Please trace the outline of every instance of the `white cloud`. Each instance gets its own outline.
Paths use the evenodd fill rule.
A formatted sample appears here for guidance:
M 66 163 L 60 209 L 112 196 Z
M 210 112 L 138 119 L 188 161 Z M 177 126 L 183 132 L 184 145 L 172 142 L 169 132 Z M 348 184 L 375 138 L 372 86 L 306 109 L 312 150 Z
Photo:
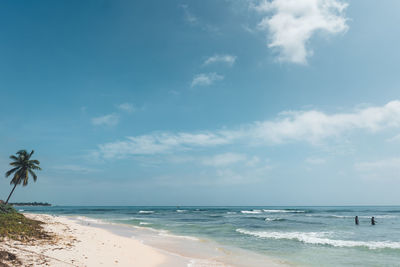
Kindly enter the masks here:
M 203 64 L 204 66 L 216 63 L 225 63 L 230 66 L 233 66 L 235 62 L 237 57 L 232 55 L 225 54 L 223 55 L 219 55 L 217 54 L 206 59 Z
M 375 179 L 400 179 L 400 157 L 395 157 L 393 158 L 388 158 L 380 160 L 374 161 L 364 162 L 360 162 L 355 164 L 355 169 L 363 174 L 365 177 Z
M 129 103 L 121 103 L 123 104 L 119 104 L 117 107 L 119 110 L 130 113 L 134 112 L 136 110 L 133 104 Z
M 184 4 L 184 5 L 179 6 L 183 9 L 183 17 L 185 22 L 193 26 L 199 27 L 201 29 L 208 32 L 217 33 L 219 32 L 219 28 L 208 23 L 203 21 L 202 19 L 195 15 L 189 10 L 189 6 Z
M 224 166 L 234 164 L 240 162 L 246 161 L 247 159 L 246 155 L 234 153 L 225 153 L 221 154 L 215 155 L 211 157 L 204 158 L 202 162 L 205 165 L 218 167 L 216 166 Z
M 347 21 L 344 12 L 348 4 L 338 0 L 263 0 L 253 7 L 265 16 L 258 25 L 260 29 L 267 30 L 269 37 L 268 47 L 279 49 L 279 60 L 284 61 L 302 64 L 306 63 L 309 56 L 313 53 L 307 46 L 310 39 L 315 33 L 320 32 L 330 34 L 334 34 L 346 32 L 348 28 Z
M 92 124 L 98 126 L 102 125 L 109 126 L 114 126 L 118 124 L 119 120 L 119 116 L 115 114 L 109 114 L 103 116 L 92 118 Z
M 168 153 L 178 150 L 186 150 L 193 149 L 197 147 L 212 147 L 236 143 L 248 145 L 255 144 L 259 145 L 280 144 L 291 142 L 306 142 L 316 145 L 320 144 L 328 139 L 339 138 L 344 134 L 350 133 L 358 130 L 365 131 L 372 133 L 391 128 L 400 128 L 400 101 L 393 101 L 383 106 L 362 108 L 346 113 L 327 114 L 318 110 L 282 112 L 276 119 L 259 122 L 255 122 L 232 129 L 227 129 L 194 133 L 187 132 L 169 133 L 151 133 L 146 135 L 127 137 L 126 140 L 107 143 L 98 146 L 97 154 L 102 157 L 106 158 L 123 157 L 129 155 Z
M 76 172 L 85 173 L 93 172 L 98 171 L 98 170 L 90 168 L 84 167 L 77 165 L 60 165 L 52 167 L 52 169 L 60 171 Z
M 189 11 L 189 9 L 187 5 L 181 5 L 182 8 L 184 12 L 184 20 L 188 23 L 194 25 L 199 23 L 199 21 L 197 17 Z
M 254 167 L 261 163 L 267 166 L 270 160 L 265 160 L 265 162 L 262 162 L 259 157 L 255 156 L 250 157 L 244 154 L 229 152 L 219 154 L 206 156 L 191 156 L 186 154 L 185 156 L 168 155 L 168 161 L 175 164 L 179 164 L 191 162 L 192 163 L 198 163 L 207 166 L 220 167 L 224 167 L 235 164 L 241 162 L 240 166 Z
M 97 151 L 102 157 L 107 158 L 123 157 L 129 155 L 142 155 L 151 154 L 168 153 L 175 150 L 180 149 L 184 150 L 189 149 L 192 147 L 206 147 L 226 144 L 230 142 L 229 137 L 218 134 L 205 132 L 203 133 L 180 133 L 176 134 L 166 133 L 158 133 L 133 137 L 128 137 L 127 140 L 108 143 L 99 145 L 99 150 Z
M 202 86 L 207 86 L 212 85 L 215 81 L 219 81 L 224 79 L 224 76 L 218 74 L 214 72 L 215 73 L 210 73 L 204 74 L 206 73 L 197 74 L 193 79 L 191 85 L 191 87 Z
M 317 110 L 305 111 L 295 111 L 282 113 L 280 117 L 273 121 L 266 121 L 256 123 L 253 129 L 254 138 L 263 139 L 268 142 L 281 143 L 291 141 L 306 141 L 315 144 L 327 138 L 338 136 L 342 134 L 356 129 L 374 132 L 387 128 L 394 127 L 400 127 L 400 101 L 393 101 L 381 107 L 370 107 L 358 110 L 348 113 L 338 113 L 330 115 Z

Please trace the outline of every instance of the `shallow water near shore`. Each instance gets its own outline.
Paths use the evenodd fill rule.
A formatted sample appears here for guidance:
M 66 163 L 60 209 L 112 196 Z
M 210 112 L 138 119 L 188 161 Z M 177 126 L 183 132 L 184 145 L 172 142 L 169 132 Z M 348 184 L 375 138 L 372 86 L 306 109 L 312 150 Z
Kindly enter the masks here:
M 144 207 L 82 207 L 52 206 L 54 207 L 17 207 L 25 212 L 32 212 L 79 217 L 82 216 L 93 219 L 80 218 L 92 223 L 110 222 L 134 226 L 127 229 L 145 242 L 173 253 L 180 252 L 185 255 L 201 258 L 205 255 L 210 255 L 225 262 L 243 264 L 247 261 L 248 266 L 262 266 L 267 257 L 274 259 L 277 263 L 281 262 L 297 266 L 396 266 L 400 261 L 400 206 L 318 207 L 152 207 L 148 206 Z M 356 226 L 353 221 L 355 215 L 359 215 L 360 225 Z M 370 225 L 370 217 L 374 215 L 377 222 L 375 226 Z

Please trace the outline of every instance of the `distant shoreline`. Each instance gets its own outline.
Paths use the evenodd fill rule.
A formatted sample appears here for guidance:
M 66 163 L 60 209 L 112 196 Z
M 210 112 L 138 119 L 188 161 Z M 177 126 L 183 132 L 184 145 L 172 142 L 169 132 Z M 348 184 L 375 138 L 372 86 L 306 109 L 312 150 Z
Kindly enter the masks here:
M 53 206 L 49 203 L 37 202 L 17 202 L 15 203 L 9 203 L 10 205 L 15 206 Z

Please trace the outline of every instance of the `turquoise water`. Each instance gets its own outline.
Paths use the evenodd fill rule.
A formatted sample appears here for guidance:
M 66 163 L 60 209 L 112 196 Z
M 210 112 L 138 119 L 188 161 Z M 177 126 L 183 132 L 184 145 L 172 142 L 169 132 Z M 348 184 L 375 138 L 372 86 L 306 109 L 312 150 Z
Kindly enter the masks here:
M 25 211 L 61 215 L 83 216 L 113 222 L 167 231 L 180 236 L 188 236 L 211 240 L 228 247 L 238 248 L 281 259 L 292 264 L 302 266 L 400 266 L 400 206 L 314 207 L 148 207 L 77 207 L 55 206 L 53 207 L 19 207 Z M 376 225 L 372 226 L 370 222 L 371 215 L 375 217 Z M 360 225 L 355 225 L 354 218 L 358 214 Z

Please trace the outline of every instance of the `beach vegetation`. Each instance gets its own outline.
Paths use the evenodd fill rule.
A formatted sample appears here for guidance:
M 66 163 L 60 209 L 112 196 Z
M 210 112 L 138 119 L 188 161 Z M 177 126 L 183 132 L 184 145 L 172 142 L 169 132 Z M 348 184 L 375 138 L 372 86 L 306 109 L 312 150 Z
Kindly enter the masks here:
M 22 214 L 16 212 L 0 213 L 0 240 L 9 239 L 26 242 L 41 239 L 50 239 L 51 236 L 46 232 L 44 230 L 42 226 L 43 222 L 38 221 L 27 218 Z
M 0 203 L 0 214 L 16 213 L 17 212 L 13 207 L 13 206 L 8 204 Z

